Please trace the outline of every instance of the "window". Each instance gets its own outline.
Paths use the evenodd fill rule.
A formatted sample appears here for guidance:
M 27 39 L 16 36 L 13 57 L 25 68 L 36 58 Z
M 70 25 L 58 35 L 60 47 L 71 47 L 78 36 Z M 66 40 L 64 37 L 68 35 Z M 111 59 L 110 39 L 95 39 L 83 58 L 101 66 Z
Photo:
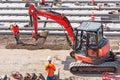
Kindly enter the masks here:
M 102 28 L 100 28 L 98 32 L 98 42 L 100 42 L 100 41 L 103 37 Z
M 92 44 L 96 44 L 96 34 L 94 33 L 90 33 L 89 43 Z

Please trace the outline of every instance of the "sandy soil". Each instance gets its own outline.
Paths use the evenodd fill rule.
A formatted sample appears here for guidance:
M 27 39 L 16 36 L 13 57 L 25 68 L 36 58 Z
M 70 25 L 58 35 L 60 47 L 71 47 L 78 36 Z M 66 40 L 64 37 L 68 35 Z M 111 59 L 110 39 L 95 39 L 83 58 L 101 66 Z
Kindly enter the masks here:
M 46 78 L 46 73 L 44 69 L 44 67 L 47 62 L 47 58 L 50 54 L 53 58 L 53 62 L 56 66 L 56 67 L 60 69 L 60 79 L 65 80 L 101 80 L 101 74 L 73 74 L 69 72 L 69 64 L 74 61 L 69 55 L 69 54 L 71 51 L 71 49 L 69 48 L 63 48 L 59 50 L 54 48 L 49 49 L 51 48 L 50 47 L 42 49 L 36 49 L 32 50 L 24 49 L 5 49 L 6 45 L 13 44 L 15 44 L 15 41 L 13 36 L 3 35 L 5 36 L 0 36 L 0 50 L 1 54 L 0 59 L 0 75 L 8 74 L 9 76 L 12 71 L 18 71 L 23 74 L 25 74 L 27 72 L 31 73 L 33 72 L 38 73 L 42 73 Z M 48 44 L 49 42 L 49 45 L 59 46 L 60 44 L 66 46 L 64 45 L 68 46 L 66 42 L 66 41 L 65 37 L 61 36 L 49 36 L 46 41 L 45 44 Z M 31 39 L 31 37 L 22 36 L 21 39 L 22 40 L 27 43 L 34 43 Z M 115 44 L 114 41 L 110 40 L 112 41 L 109 43 L 113 44 L 113 42 L 115 46 L 118 45 L 119 41 Z M 110 39 L 112 39 L 111 37 Z M 117 39 L 119 40 L 119 38 Z M 68 78 L 70 79 L 67 79 Z
M 1 69 L 0 73 L 1 75 L 6 74 L 11 75 L 9 74 L 13 71 L 18 71 L 23 74 L 27 73 L 25 72 L 31 73 L 33 72 L 38 73 L 42 73 L 45 77 L 46 75 L 46 73 L 44 69 L 44 65 L 47 63 L 47 59 L 46 61 L 48 55 L 51 55 L 53 58 L 53 63 L 57 66 L 55 67 L 60 68 L 60 78 L 62 79 L 67 78 L 71 76 L 75 76 L 77 78 L 78 76 L 80 80 L 88 80 L 88 76 L 89 78 L 89 80 L 101 80 L 100 76 L 101 76 L 100 74 L 96 75 L 98 74 L 92 74 L 94 75 L 91 74 L 87 75 L 89 74 L 74 75 L 69 72 L 68 66 L 72 60 L 72 58 L 70 58 L 68 52 L 69 54 L 70 50 L 59 50 L 61 51 L 53 50 L 47 50 L 49 49 L 41 50 L 35 50 L 29 51 L 31 50 L 17 49 L 0 49 L 1 53 L 2 53 L 0 59 L 0 69 Z

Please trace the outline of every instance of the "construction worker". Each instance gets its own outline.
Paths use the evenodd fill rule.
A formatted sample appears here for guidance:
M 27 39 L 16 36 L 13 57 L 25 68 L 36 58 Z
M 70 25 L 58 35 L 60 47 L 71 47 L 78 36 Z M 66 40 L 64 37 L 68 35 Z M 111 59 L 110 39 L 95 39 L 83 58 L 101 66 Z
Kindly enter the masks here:
M 52 63 L 52 57 L 50 56 L 48 56 L 47 61 L 48 59 L 48 64 L 45 65 L 45 69 L 47 72 L 47 76 L 46 80 L 55 80 L 54 73 L 54 72 L 56 69 L 55 65 L 53 64 Z
M 19 29 L 18 25 L 15 24 L 13 25 L 14 24 L 10 25 L 10 30 L 11 28 L 13 35 L 14 33 L 15 39 L 17 44 L 20 44 L 21 43 L 19 39 L 20 35 L 19 33 Z
M 93 43 L 95 44 L 96 43 L 96 39 L 95 34 L 90 34 L 90 43 L 94 44 Z

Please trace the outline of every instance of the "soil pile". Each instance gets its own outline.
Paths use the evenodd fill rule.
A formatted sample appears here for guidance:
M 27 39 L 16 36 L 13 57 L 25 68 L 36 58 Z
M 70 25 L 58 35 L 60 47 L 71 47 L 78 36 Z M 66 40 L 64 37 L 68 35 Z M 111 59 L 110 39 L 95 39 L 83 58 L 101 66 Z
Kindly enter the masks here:
M 14 39 L 13 37 L 11 41 L 11 38 L 7 38 L 9 42 L 8 41 L 8 45 L 7 43 L 5 48 L 10 49 L 26 49 L 31 50 L 44 49 L 59 50 L 69 50 L 70 48 L 64 36 L 50 36 L 49 34 L 47 38 L 42 37 L 37 40 L 38 41 L 33 41 L 31 38 L 31 36 L 24 36 L 26 35 L 22 36 L 21 34 L 20 39 L 24 44 L 16 44 Z M 46 37 L 46 35 L 44 32 L 42 36 L 45 35 Z
M 23 49 L 34 50 L 41 49 L 45 49 L 58 50 L 69 50 L 71 48 L 67 45 L 63 44 L 56 44 L 58 45 L 54 44 L 44 44 L 44 46 L 42 48 L 33 44 L 23 44 L 25 45 L 21 44 L 9 44 L 5 47 L 8 49 Z

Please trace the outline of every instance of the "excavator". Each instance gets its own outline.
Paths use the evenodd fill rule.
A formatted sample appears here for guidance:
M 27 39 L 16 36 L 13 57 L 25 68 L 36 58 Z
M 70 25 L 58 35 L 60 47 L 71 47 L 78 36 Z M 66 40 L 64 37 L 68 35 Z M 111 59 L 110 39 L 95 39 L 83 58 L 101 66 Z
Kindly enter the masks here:
M 111 51 L 109 41 L 103 34 L 103 24 L 99 22 L 94 22 L 90 21 L 86 22 L 82 22 L 77 28 L 73 29 L 68 19 L 62 14 L 56 12 L 43 10 L 37 10 L 37 8 L 32 4 L 30 4 L 29 7 L 29 12 L 31 24 L 34 26 L 34 31 L 33 36 L 36 40 L 39 36 L 38 35 L 38 16 L 46 17 L 46 18 L 54 20 L 56 22 L 62 26 L 66 32 L 65 34 L 67 38 L 67 40 L 69 44 L 72 49 L 71 53 L 70 51 L 70 56 L 75 59 L 76 59 L 76 62 L 71 62 L 70 67 L 69 65 L 70 72 L 74 73 L 89 72 L 107 72 L 105 71 L 116 72 L 117 70 L 117 66 L 115 62 L 114 61 L 116 60 L 114 52 Z

